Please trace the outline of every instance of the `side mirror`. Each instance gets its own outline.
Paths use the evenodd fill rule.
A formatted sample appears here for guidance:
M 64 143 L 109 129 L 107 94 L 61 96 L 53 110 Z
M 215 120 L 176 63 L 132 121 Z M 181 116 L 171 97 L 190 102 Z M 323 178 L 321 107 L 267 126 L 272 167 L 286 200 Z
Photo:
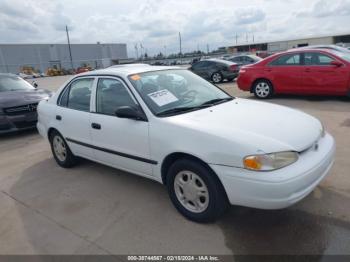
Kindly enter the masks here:
M 34 88 L 38 88 L 38 84 L 34 81 L 33 80 L 32 85 Z
M 343 64 L 340 62 L 335 60 L 330 63 L 330 64 L 337 67 L 341 67 Z
M 125 118 L 137 120 L 142 121 L 147 121 L 147 119 L 143 112 L 137 108 L 129 106 L 120 106 L 122 107 L 118 107 L 115 112 L 115 115 L 120 118 Z

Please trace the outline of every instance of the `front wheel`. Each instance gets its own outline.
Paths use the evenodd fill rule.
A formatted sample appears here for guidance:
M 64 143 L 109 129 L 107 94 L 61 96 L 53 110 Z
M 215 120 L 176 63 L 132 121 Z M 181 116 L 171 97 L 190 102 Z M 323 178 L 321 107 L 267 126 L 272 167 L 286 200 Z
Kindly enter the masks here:
M 265 80 L 259 80 L 254 84 L 253 91 L 254 95 L 258 98 L 261 99 L 265 99 L 271 97 L 273 93 L 273 88 L 270 82 L 269 82 Z
M 175 162 L 170 168 L 167 177 L 167 185 L 170 198 L 174 205 L 181 214 L 192 221 L 201 222 L 213 222 L 221 216 L 228 206 L 228 201 L 224 189 L 219 180 L 213 172 L 203 164 L 194 160 L 182 159 Z

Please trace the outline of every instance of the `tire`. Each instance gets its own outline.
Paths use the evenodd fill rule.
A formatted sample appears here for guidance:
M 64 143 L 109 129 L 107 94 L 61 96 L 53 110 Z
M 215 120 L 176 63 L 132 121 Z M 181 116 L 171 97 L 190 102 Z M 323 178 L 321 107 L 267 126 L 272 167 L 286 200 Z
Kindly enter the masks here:
M 228 78 L 227 80 L 228 82 L 232 82 L 236 79 L 234 78 Z
M 215 222 L 224 212 L 228 206 L 228 202 L 226 194 L 222 185 L 216 175 L 216 174 L 203 164 L 197 161 L 186 159 L 181 159 L 175 162 L 169 169 L 167 174 L 166 181 L 169 195 L 172 202 L 178 211 L 184 216 L 190 220 L 202 223 Z M 191 180 L 194 184 L 191 184 Z
M 220 83 L 223 81 L 223 77 L 221 73 L 220 72 L 216 72 L 212 74 L 211 78 L 212 82 L 217 83 L 215 84 Z
M 54 157 L 58 165 L 64 168 L 69 168 L 75 166 L 77 162 L 77 158 L 78 157 L 74 156 L 66 142 L 60 133 L 56 131 L 54 131 L 50 134 L 49 141 L 50 139 L 51 150 Z
M 269 81 L 265 80 L 259 80 L 254 83 L 253 90 L 254 95 L 259 99 L 265 99 L 270 98 L 273 94 L 273 89 L 272 85 Z

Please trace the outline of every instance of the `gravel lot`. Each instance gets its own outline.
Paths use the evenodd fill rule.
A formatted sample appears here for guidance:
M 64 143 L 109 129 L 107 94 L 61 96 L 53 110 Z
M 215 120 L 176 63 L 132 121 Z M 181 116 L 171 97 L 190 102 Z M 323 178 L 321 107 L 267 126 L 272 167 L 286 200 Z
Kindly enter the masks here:
M 334 97 L 308 97 L 280 96 L 266 101 L 300 109 L 322 120 L 327 130 L 335 137 L 337 145 L 336 161 L 331 173 L 314 192 L 304 200 L 294 206 L 284 210 L 274 211 L 266 211 L 240 207 L 232 207 L 218 223 L 205 225 L 193 223 L 182 217 L 172 205 L 163 186 L 155 182 L 88 161 L 83 161 L 75 168 L 67 170 L 61 168 L 55 163 L 50 151 L 48 142 L 42 139 L 35 131 L 23 132 L 0 136 L 0 254 L 217 254 L 350 254 L 350 99 Z M 38 78 L 39 87 L 56 90 L 68 77 Z M 234 83 L 225 83 L 220 86 L 235 96 L 254 99 L 250 94 L 239 91 Z

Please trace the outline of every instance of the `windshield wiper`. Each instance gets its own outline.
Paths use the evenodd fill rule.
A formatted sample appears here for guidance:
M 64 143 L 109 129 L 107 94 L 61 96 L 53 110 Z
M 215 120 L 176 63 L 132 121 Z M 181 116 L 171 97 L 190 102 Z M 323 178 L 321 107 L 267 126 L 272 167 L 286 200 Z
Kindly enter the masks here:
M 227 98 L 213 99 L 206 102 L 197 106 L 189 107 L 179 107 L 166 110 L 160 112 L 155 115 L 160 116 L 165 116 L 174 114 L 179 113 L 191 111 L 204 108 L 210 107 L 214 105 L 219 104 L 224 102 L 233 100 L 232 96 Z
M 200 105 L 202 106 L 206 106 L 206 105 L 210 106 L 219 104 L 225 102 L 233 100 L 233 98 L 232 97 L 228 97 L 226 98 L 222 98 L 214 99 L 207 101 Z
M 197 105 L 199 106 L 187 107 L 182 107 L 174 108 L 166 110 L 163 111 L 158 113 L 157 116 L 165 116 L 174 114 L 178 113 L 191 111 L 208 107 L 212 106 L 210 105 Z

